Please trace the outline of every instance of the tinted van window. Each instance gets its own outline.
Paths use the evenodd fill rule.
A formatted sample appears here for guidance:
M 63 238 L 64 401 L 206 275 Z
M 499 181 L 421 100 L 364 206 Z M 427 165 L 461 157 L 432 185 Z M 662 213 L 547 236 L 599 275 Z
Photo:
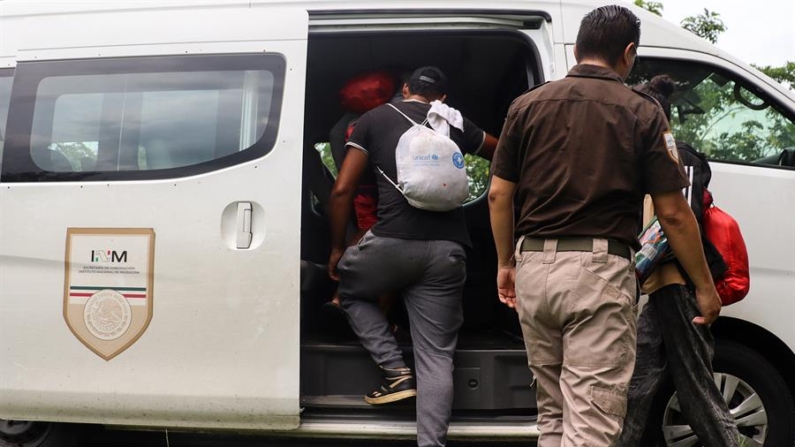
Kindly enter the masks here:
M 277 130 L 284 74 L 282 57 L 273 55 L 258 56 L 197 56 L 170 58 L 142 58 L 119 60 L 54 62 L 20 65 L 18 72 L 26 81 L 21 89 L 33 91 L 33 103 L 21 102 L 21 107 L 28 111 L 27 122 L 15 116 L 10 130 L 20 137 L 13 140 L 9 163 L 4 168 L 4 180 L 122 180 L 134 178 L 159 178 L 188 175 L 218 168 L 262 156 L 272 148 Z

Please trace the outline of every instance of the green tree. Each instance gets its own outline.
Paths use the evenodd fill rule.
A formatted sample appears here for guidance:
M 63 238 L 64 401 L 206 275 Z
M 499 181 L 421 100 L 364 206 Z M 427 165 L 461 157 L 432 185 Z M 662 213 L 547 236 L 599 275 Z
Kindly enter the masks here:
M 717 43 L 719 35 L 728 29 L 720 17 L 719 13 L 704 8 L 704 13 L 699 15 L 686 17 L 681 24 L 682 27 L 703 38 L 713 43 Z
M 662 2 L 639 0 L 635 0 L 634 3 L 635 5 L 647 10 L 654 14 L 659 15 L 657 16 L 662 16 L 662 12 L 664 8 Z
M 769 66 L 754 66 L 768 76 L 786 86 L 792 89 L 795 89 L 795 62 L 788 62 L 783 66 L 779 67 Z
M 485 193 L 488 185 L 489 176 L 490 162 L 482 158 L 467 153 L 465 156 L 466 165 L 466 169 L 469 181 L 469 195 L 467 199 L 467 202 L 478 198 Z
M 710 156 L 716 159 L 732 161 L 751 161 L 756 160 L 768 155 L 766 149 L 768 148 L 765 141 L 760 135 L 765 132 L 764 126 L 757 121 L 748 121 L 741 124 L 741 131 L 732 133 L 724 132 L 711 141 Z

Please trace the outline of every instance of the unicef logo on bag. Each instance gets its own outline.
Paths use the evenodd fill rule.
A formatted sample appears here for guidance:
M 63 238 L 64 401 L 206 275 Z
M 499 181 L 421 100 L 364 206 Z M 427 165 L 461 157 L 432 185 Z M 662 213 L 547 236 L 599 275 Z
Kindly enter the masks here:
M 463 169 L 465 165 L 465 161 L 463 155 L 459 152 L 457 152 L 453 154 L 452 159 L 454 166 L 459 169 Z
M 439 166 L 439 156 L 436 154 L 431 154 L 429 155 L 416 155 L 411 158 L 416 166 Z

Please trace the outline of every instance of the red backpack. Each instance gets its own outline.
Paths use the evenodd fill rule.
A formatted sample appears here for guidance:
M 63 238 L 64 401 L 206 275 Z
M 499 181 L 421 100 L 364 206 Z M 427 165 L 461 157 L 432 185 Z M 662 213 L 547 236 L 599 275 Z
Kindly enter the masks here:
M 705 236 L 714 246 L 721 255 L 726 266 L 726 271 L 722 276 L 714 278 L 717 291 L 724 306 L 732 304 L 741 300 L 748 294 L 750 287 L 749 263 L 747 249 L 738 224 L 730 215 L 714 205 L 712 194 L 704 188 L 703 199 L 703 212 L 702 225 Z

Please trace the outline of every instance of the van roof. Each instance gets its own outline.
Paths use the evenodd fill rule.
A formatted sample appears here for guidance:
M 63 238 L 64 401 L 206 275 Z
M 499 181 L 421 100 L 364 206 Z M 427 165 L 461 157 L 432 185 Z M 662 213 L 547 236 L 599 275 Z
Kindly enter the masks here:
M 200 7 L 207 8 L 245 8 L 270 7 L 306 9 L 310 14 L 321 12 L 337 11 L 341 13 L 372 12 L 382 10 L 397 14 L 430 11 L 438 12 L 445 10 L 475 13 L 493 11 L 509 11 L 514 13 L 555 11 L 559 6 L 563 14 L 563 43 L 574 43 L 578 26 L 566 26 L 567 22 L 579 24 L 581 18 L 589 11 L 605 3 L 599 0 L 501 0 L 484 4 L 481 0 L 385 0 L 378 1 L 366 0 L 173 0 L 168 2 L 156 1 L 70 2 L 35 2 L 15 0 L 0 1 L 0 20 L 12 17 L 103 12 L 117 12 L 137 10 L 176 10 Z M 640 45 L 686 48 L 718 55 L 720 50 L 688 32 L 634 5 L 627 5 L 641 18 L 643 31 Z
M 329 13 L 368 15 L 401 15 L 423 13 L 443 14 L 448 11 L 468 15 L 477 15 L 497 10 L 512 15 L 541 15 L 548 20 L 552 17 L 560 17 L 558 25 L 552 18 L 553 26 L 560 28 L 552 35 L 556 43 L 574 44 L 581 19 L 590 10 L 605 4 L 605 0 L 501 0 L 484 3 L 480 0 L 242 0 L 173 0 L 166 2 L 153 0 L 135 1 L 123 0 L 111 2 L 34 2 L 19 0 L 0 1 L 0 23 L 9 19 L 66 14 L 72 15 L 98 13 L 150 10 L 175 11 L 196 8 L 210 8 L 227 9 L 268 7 L 306 9 L 311 17 Z M 744 67 L 776 89 L 792 97 L 792 93 L 754 68 L 697 36 L 643 9 L 630 4 L 626 4 L 642 21 L 641 47 L 678 48 L 712 55 Z M 0 59 L 9 57 L 14 53 L 14 49 L 0 47 Z M 31 33 L 42 30 L 31 23 Z M 61 39 L 53 39 L 54 43 L 61 44 Z M 0 35 L 5 27 L 0 24 Z

